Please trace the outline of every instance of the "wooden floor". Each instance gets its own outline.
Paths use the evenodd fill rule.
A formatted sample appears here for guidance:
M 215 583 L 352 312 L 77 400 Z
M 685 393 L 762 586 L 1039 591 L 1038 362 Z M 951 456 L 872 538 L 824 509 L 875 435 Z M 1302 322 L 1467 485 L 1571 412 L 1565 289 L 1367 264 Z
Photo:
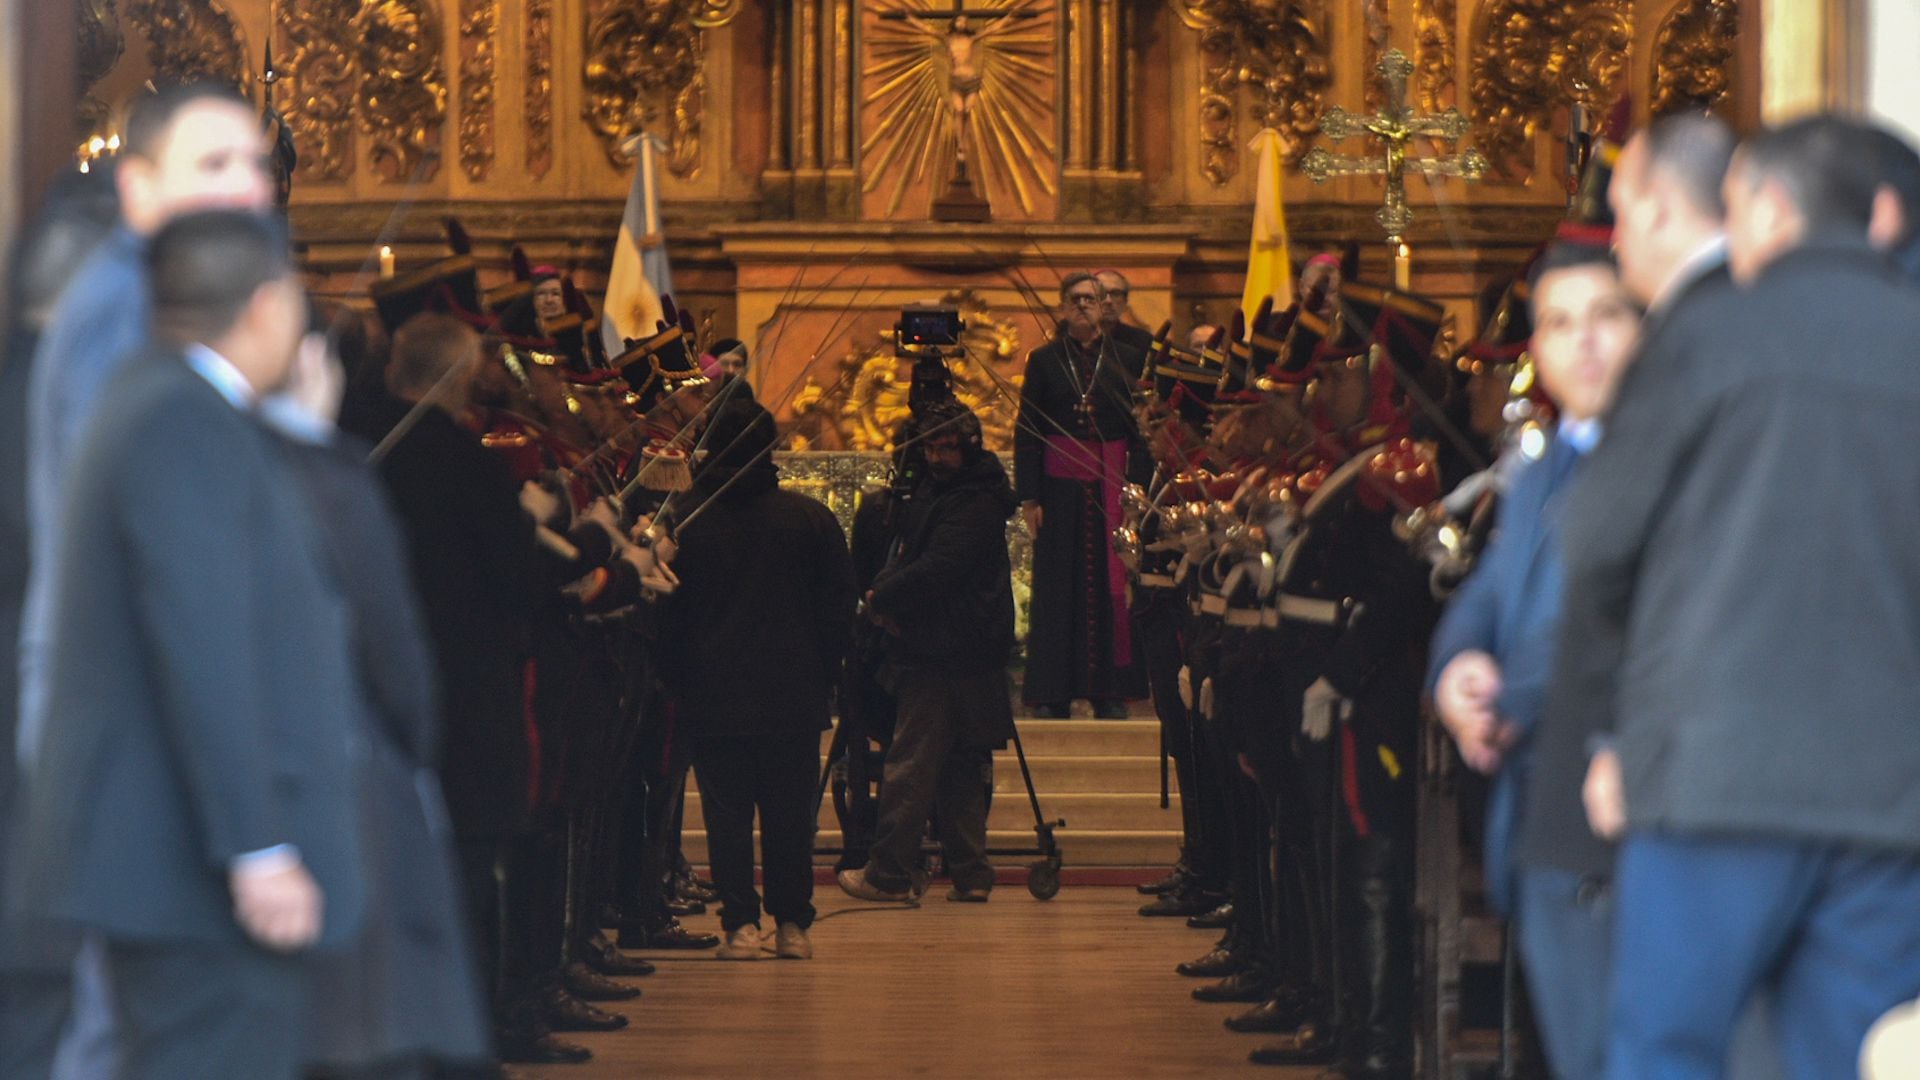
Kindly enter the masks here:
M 784 1080 L 917 1077 L 1268 1077 L 1302 1080 L 1320 1071 L 1262 1068 L 1245 1060 L 1261 1038 L 1228 1032 L 1220 1021 L 1243 1006 L 1200 1004 L 1187 995 L 1196 982 L 1174 975 L 1173 965 L 1207 951 L 1216 936 L 1173 920 L 1140 918 L 1133 888 L 1067 886 L 1053 902 L 1037 902 L 1020 886 L 1001 886 L 987 905 L 950 905 L 937 887 L 918 910 L 856 903 L 827 885 L 816 891 L 815 960 L 723 962 L 706 953 L 649 953 L 661 970 L 642 981 L 643 998 L 610 1007 L 632 1017 L 628 1030 L 572 1037 L 596 1051 L 590 1065 L 513 1070 L 516 1080 L 769 1077 Z M 698 929 L 718 929 L 710 916 L 686 921 Z

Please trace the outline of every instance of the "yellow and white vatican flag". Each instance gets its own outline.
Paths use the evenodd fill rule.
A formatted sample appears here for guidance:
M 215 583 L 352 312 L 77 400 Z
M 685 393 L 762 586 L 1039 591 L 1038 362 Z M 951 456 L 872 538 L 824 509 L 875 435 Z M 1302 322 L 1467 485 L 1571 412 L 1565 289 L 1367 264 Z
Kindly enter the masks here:
M 657 141 L 645 133 L 634 136 L 622 147 L 637 165 L 616 244 L 603 307 L 602 334 L 609 358 L 625 352 L 625 339 L 641 339 L 654 334 L 663 311 L 660 297 L 671 292 L 670 270 L 661 228 L 656 168 Z
M 1250 324 L 1263 301 L 1272 297 L 1274 312 L 1285 310 L 1292 303 L 1293 286 L 1282 192 L 1284 143 L 1280 133 L 1269 127 L 1260 130 L 1248 148 L 1256 155 L 1256 186 L 1248 265 L 1241 307 Z

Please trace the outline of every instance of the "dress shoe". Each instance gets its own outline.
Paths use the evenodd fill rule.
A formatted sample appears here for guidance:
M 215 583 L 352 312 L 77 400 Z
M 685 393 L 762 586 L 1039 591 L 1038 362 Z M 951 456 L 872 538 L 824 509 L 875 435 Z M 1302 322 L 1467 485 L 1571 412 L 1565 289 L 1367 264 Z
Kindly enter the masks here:
M 502 1033 L 499 1038 L 500 1060 L 513 1064 L 545 1065 L 586 1063 L 593 1056 L 587 1048 L 560 1039 L 550 1034 Z
M 640 989 L 616 982 L 597 972 L 584 961 L 574 961 L 562 969 L 562 984 L 571 995 L 583 1001 L 590 1002 L 631 1000 L 641 995 Z
M 628 1018 L 599 1009 L 566 992 L 564 988 L 556 986 L 547 991 L 542 1000 L 543 1015 L 555 1032 L 582 1032 L 619 1030 L 628 1026 Z
M 1190 917 L 1186 922 L 1189 927 L 1197 929 L 1225 929 L 1231 926 L 1234 918 L 1234 906 L 1230 901 L 1217 906 L 1210 911 Z
M 662 907 L 668 914 L 678 918 L 697 916 L 706 914 L 708 909 L 706 903 L 700 899 L 678 898 L 673 898 L 665 900 Z
M 989 899 L 991 890 L 983 888 L 979 889 L 972 889 L 955 886 L 947 893 L 946 898 L 949 902 L 964 903 L 986 903 Z
M 1177 892 L 1187 883 L 1189 875 L 1184 864 L 1176 864 L 1167 875 L 1156 881 L 1136 886 L 1136 890 L 1139 894 L 1147 896 L 1161 896 Z
M 676 920 L 669 918 L 650 927 L 632 924 L 621 926 L 617 936 L 618 947 L 624 949 L 707 949 L 717 947 L 721 942 L 717 934 L 690 932 Z
M 807 930 L 795 923 L 783 923 L 778 926 L 775 945 L 776 956 L 781 959 L 808 960 L 814 956 L 813 947 Z
M 1246 1012 L 1224 1019 L 1224 1024 L 1229 1030 L 1245 1033 L 1261 1033 L 1282 1034 L 1295 1032 L 1313 1016 L 1311 1003 L 1296 987 L 1282 986 L 1269 995 L 1267 999 Z
M 866 869 L 841 871 L 837 876 L 838 884 L 845 893 L 853 898 L 873 902 L 894 903 L 905 902 L 913 898 L 911 889 L 898 891 L 879 888 L 869 881 Z
M 1241 956 L 1225 946 L 1219 946 L 1208 953 L 1194 960 L 1179 964 L 1175 971 L 1182 976 L 1201 978 L 1223 978 L 1244 970 L 1249 965 Z
M 683 867 L 680 871 L 676 872 L 670 881 L 670 891 L 675 895 L 685 898 L 711 902 L 718 899 L 718 890 L 714 882 L 695 874 L 690 867 Z
M 653 964 L 643 959 L 627 956 L 619 951 L 613 942 L 602 934 L 596 934 L 587 942 L 582 958 L 589 967 L 600 975 L 615 978 L 641 977 L 653 974 L 656 970 Z
M 1191 994 L 1195 999 L 1204 1002 L 1253 1004 L 1264 1000 L 1273 989 L 1273 981 L 1267 973 L 1254 967 L 1249 967 L 1226 977 L 1219 982 L 1196 988 Z
M 1256 1064 L 1284 1066 L 1320 1065 L 1328 1063 L 1335 1055 L 1335 1042 L 1326 1025 L 1317 1020 L 1310 1020 L 1282 1036 L 1276 1044 L 1254 1050 L 1249 1054 L 1249 1060 Z
M 1109 700 L 1094 703 L 1094 714 L 1097 719 L 1114 720 L 1124 720 L 1129 718 L 1130 714 L 1128 703 L 1122 700 Z
M 1217 895 L 1191 890 L 1165 895 L 1139 908 L 1139 915 L 1150 917 L 1190 917 L 1210 912 L 1222 903 L 1223 898 Z
M 1070 702 L 1066 704 L 1056 703 L 1043 703 L 1030 706 L 1029 712 L 1034 719 L 1064 719 L 1069 718 L 1071 710 Z

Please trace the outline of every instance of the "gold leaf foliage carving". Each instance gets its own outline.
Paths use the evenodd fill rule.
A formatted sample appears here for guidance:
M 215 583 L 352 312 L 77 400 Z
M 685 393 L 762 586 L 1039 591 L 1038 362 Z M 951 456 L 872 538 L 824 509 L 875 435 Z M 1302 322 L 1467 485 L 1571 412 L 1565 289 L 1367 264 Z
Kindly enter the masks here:
M 217 80 L 248 92 L 253 80 L 250 59 L 234 18 L 219 4 L 209 0 L 132 0 L 128 8 L 128 20 L 146 37 L 150 45 L 150 62 L 156 81 L 175 82 Z
M 337 182 L 347 179 L 353 171 L 353 123 L 357 60 L 350 47 L 353 36 L 351 26 L 361 7 L 361 0 L 305 0 L 280 4 L 275 49 L 281 76 L 277 93 L 281 110 L 299 149 L 298 179 L 319 182 Z
M 429 178 L 437 171 L 438 152 L 447 106 L 447 91 L 440 49 L 439 20 L 428 0 L 366 0 L 351 24 L 360 77 L 356 93 L 360 128 L 369 137 L 372 165 L 383 180 L 390 183 Z
M 1235 131 L 1237 104 L 1242 87 L 1251 92 L 1255 124 L 1279 131 L 1289 157 L 1301 153 L 1316 132 L 1330 82 L 1328 49 L 1320 27 L 1301 2 L 1285 0 L 1177 0 L 1181 19 L 1200 34 L 1202 73 L 1200 100 L 1201 173 L 1212 185 L 1224 185 L 1237 173 L 1241 140 Z
M 1455 33 L 1457 9 L 1456 0 L 1420 0 L 1416 6 L 1416 44 L 1417 100 L 1419 108 L 1427 112 L 1437 112 L 1455 104 Z
M 1470 68 L 1470 96 L 1479 145 L 1498 171 L 1510 178 L 1525 178 L 1531 165 L 1533 137 L 1540 125 L 1569 103 L 1581 103 L 1598 116 L 1618 97 L 1627 68 L 1633 26 L 1630 0 L 1492 0 L 1480 13 Z
M 1389 0 L 1366 0 L 1362 13 L 1365 30 L 1365 69 L 1370 72 L 1377 69 L 1391 45 Z M 1377 80 L 1364 80 L 1363 85 L 1363 102 L 1369 111 L 1378 111 L 1386 105 L 1384 88 Z
M 524 162 L 529 173 L 536 178 L 544 177 L 552 167 L 553 154 L 553 0 L 527 0 L 526 17 L 525 135 Z
M 1654 52 L 1654 83 L 1651 105 L 1652 116 L 1660 116 L 1687 109 L 1712 109 L 1722 104 L 1730 93 L 1735 39 L 1738 31 L 1739 13 L 1737 0 L 1686 0 L 1669 15 L 1656 37 Z
M 462 166 L 469 179 L 477 181 L 484 179 L 495 157 L 494 132 L 496 34 L 498 21 L 497 0 L 462 0 L 460 31 L 460 100 L 459 144 Z
M 884 451 L 907 413 L 912 361 L 896 358 L 891 332 L 880 334 L 866 347 L 850 349 L 834 367 L 817 379 L 810 376 L 792 401 L 791 414 L 812 445 L 860 451 Z M 987 302 L 970 288 L 949 291 L 940 302 L 959 308 L 966 327 L 961 337 L 966 358 L 949 363 L 955 396 L 980 416 L 986 448 L 1000 450 L 1010 448 L 1017 404 L 999 389 L 1002 384 L 1017 388 L 1023 377 L 1025 359 L 1017 326 L 993 313 Z
M 110 110 L 108 104 L 89 92 L 114 66 L 125 51 L 125 37 L 115 0 L 81 0 L 78 6 L 76 64 L 80 90 L 83 95 L 76 109 L 75 137 L 83 139 L 106 130 L 110 122 Z
M 620 167 L 628 163 L 626 148 L 632 136 L 645 131 L 660 135 L 663 121 L 669 171 L 685 180 L 697 176 L 706 82 L 704 68 L 704 29 L 725 24 L 737 13 L 737 4 L 697 0 L 613 0 L 588 21 L 584 78 L 588 98 L 582 114 L 602 138 L 610 160 Z
M 113 68 L 124 52 L 125 38 L 115 0 L 81 0 L 78 6 L 78 44 L 76 58 L 80 88 L 83 92 L 89 90 Z

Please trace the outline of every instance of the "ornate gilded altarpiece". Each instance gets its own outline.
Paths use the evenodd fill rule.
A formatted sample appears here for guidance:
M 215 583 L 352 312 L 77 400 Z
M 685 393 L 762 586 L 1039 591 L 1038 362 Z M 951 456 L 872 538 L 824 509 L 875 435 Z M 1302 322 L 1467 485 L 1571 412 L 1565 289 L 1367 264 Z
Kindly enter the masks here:
M 633 168 L 622 149 L 643 130 L 664 145 L 657 171 L 676 294 L 714 335 L 740 336 L 755 346 L 754 379 L 796 436 L 817 449 L 871 446 L 897 391 L 878 344 L 900 303 L 956 295 L 990 341 L 991 366 L 1010 381 L 1051 324 L 1044 309 L 1062 273 L 1096 265 L 1123 269 L 1142 323 L 1220 321 L 1237 304 L 1253 197 L 1252 137 L 1272 126 L 1292 162 L 1321 142 L 1317 120 L 1331 105 L 1359 111 L 1381 104 L 1373 67 L 1390 48 L 1414 60 L 1409 103 L 1426 113 L 1457 107 L 1492 167 L 1479 184 L 1408 177 L 1414 288 L 1442 298 L 1465 321 L 1482 286 L 1515 266 L 1549 231 L 1567 199 L 1569 130 L 1596 122 L 1621 92 L 1632 92 L 1638 114 L 1730 104 L 1740 0 L 48 0 L 77 4 L 86 90 L 76 140 L 112 130 L 111 107 L 150 77 L 228 78 L 287 117 L 301 154 L 291 213 L 315 289 L 362 297 L 378 243 L 392 246 L 402 268 L 442 255 L 441 220 L 459 216 L 490 279 L 504 278 L 511 245 L 569 270 L 590 295 L 602 285 Z M 1294 171 L 1284 186 L 1296 253 L 1377 237 L 1378 177 L 1347 177 L 1317 187 Z M 960 154 L 992 220 L 978 224 L 927 220 Z M 1385 276 L 1379 250 L 1368 244 L 1365 273 Z M 263 79 L 269 46 L 277 78 Z

